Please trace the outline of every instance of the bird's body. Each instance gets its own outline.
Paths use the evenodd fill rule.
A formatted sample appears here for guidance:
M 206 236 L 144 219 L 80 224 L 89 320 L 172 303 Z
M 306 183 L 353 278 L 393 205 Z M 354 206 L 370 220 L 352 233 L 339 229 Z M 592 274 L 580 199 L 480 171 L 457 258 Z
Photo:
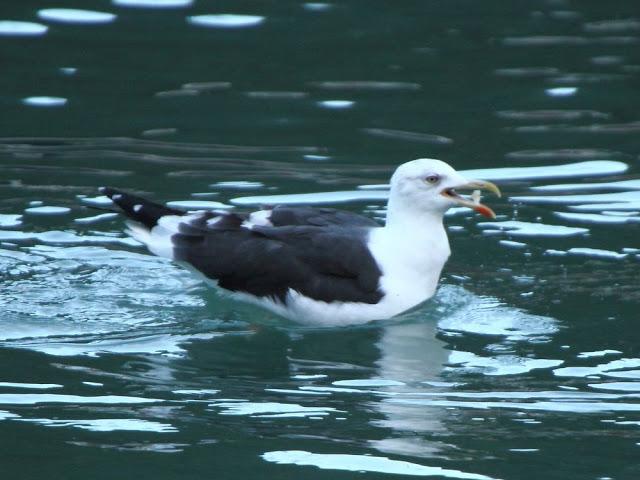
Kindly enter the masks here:
M 442 161 L 424 159 L 406 163 L 397 169 L 392 181 L 386 226 L 381 226 L 372 220 L 354 213 L 324 208 L 298 207 L 281 207 L 244 214 L 223 211 L 205 212 L 184 212 L 168 208 L 111 188 L 102 189 L 132 221 L 129 232 L 153 253 L 190 266 L 218 286 L 240 299 L 261 305 L 282 316 L 304 323 L 316 325 L 346 325 L 393 317 L 433 297 L 443 267 L 450 254 L 449 242 L 442 221 L 444 212 L 455 203 L 472 204 L 453 192 L 453 186 L 472 185 Z M 437 189 L 425 181 L 427 177 L 441 183 Z

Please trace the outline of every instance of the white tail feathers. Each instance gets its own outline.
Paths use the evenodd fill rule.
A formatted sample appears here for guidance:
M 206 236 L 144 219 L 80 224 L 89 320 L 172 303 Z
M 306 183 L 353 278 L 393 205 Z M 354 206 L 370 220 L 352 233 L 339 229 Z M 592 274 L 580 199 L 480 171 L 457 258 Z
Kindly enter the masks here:
M 126 233 L 138 241 L 144 244 L 150 251 L 156 255 L 170 259 L 174 258 L 171 236 L 176 232 L 169 231 L 160 225 L 155 226 L 150 230 L 141 224 L 129 221 L 127 227 Z

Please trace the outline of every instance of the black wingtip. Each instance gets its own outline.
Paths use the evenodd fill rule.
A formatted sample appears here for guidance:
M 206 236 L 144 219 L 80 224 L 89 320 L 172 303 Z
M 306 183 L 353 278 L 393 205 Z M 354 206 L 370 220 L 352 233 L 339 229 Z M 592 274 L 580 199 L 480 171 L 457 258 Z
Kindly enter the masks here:
M 186 212 L 169 208 L 141 197 L 133 195 L 118 189 L 103 186 L 99 187 L 98 191 L 112 200 L 122 211 L 128 218 L 142 224 L 149 229 L 153 228 L 161 217 L 168 215 L 182 215 Z
M 113 196 L 126 193 L 122 191 L 108 186 L 102 186 L 98 188 L 99 193 L 100 193 L 108 197 L 113 200 Z

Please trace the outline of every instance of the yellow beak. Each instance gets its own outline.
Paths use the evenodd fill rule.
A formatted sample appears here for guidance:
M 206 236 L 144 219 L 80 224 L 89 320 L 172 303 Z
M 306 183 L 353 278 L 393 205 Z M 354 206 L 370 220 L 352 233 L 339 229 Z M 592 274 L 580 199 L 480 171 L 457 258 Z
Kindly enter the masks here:
M 489 207 L 479 202 L 479 198 L 475 199 L 471 199 L 460 196 L 456 191 L 457 189 L 474 190 L 487 190 L 493 193 L 498 197 L 501 197 L 500 189 L 492 182 L 480 180 L 473 180 L 453 188 L 448 188 L 442 191 L 441 194 L 459 205 L 470 208 L 486 217 L 494 219 L 496 218 L 495 212 Z

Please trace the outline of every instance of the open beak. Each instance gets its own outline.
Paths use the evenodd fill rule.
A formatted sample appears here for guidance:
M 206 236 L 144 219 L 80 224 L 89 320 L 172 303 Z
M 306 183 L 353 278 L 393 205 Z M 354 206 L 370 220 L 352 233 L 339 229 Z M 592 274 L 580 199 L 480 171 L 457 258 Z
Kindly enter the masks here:
M 501 197 L 501 193 L 498 187 L 493 182 L 478 180 L 473 180 L 453 188 L 448 188 L 442 191 L 441 194 L 457 204 L 466 207 L 470 208 L 484 216 L 493 219 L 497 218 L 495 212 L 489 207 L 479 202 L 479 198 L 469 198 L 459 195 L 456 190 L 487 190 L 495 194 L 496 196 Z

